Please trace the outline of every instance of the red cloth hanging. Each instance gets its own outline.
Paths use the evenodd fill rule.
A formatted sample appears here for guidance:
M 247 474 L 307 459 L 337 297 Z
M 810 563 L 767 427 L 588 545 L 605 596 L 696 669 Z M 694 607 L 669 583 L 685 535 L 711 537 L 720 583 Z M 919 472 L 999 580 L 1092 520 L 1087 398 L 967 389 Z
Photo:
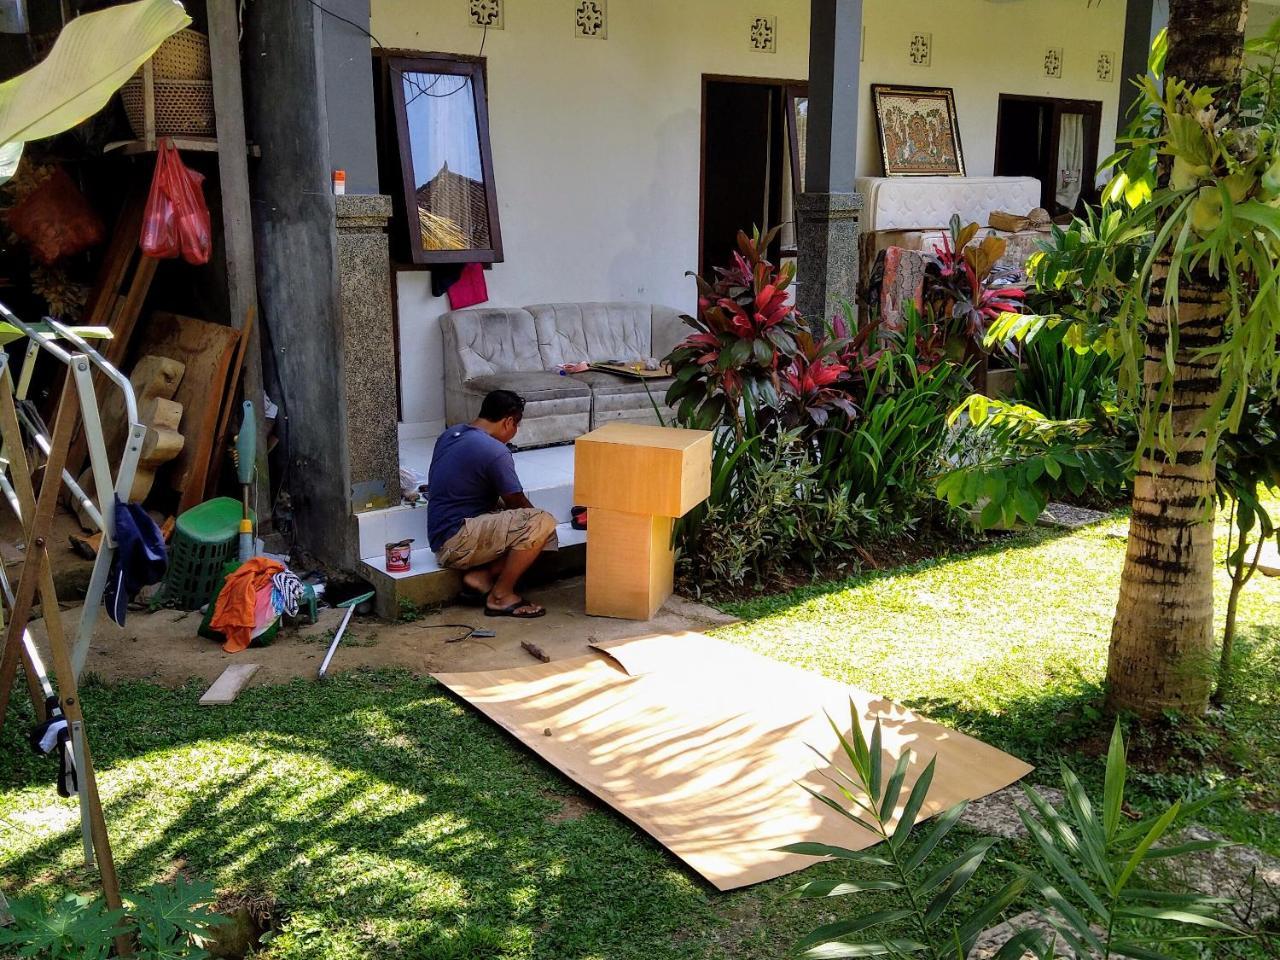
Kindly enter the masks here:
M 447 289 L 451 309 L 460 309 L 485 302 L 489 299 L 483 266 L 479 263 L 469 263 L 464 266 L 458 279 Z

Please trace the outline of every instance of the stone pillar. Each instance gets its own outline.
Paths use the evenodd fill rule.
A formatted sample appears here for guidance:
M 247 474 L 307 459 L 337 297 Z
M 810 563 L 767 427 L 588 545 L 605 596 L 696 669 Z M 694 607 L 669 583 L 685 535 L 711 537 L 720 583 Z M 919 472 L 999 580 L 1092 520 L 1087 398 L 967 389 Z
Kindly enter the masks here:
M 863 202 L 855 190 L 860 88 L 859 67 L 861 45 L 863 0 L 811 0 L 809 91 L 809 112 L 804 178 L 806 187 L 797 204 L 797 244 L 798 248 L 797 307 L 816 329 L 839 310 L 842 301 L 856 302 L 859 269 L 858 246 L 859 213 Z
M 797 307 L 815 330 L 819 330 L 823 322 L 840 313 L 843 300 L 855 305 L 859 276 L 858 237 L 862 197 L 857 193 L 823 194 L 805 192 L 799 198 L 797 208 L 797 241 L 800 265 L 797 280 Z
M 342 343 L 342 377 L 346 403 L 344 412 L 348 467 L 347 487 L 351 513 L 388 507 L 399 502 L 399 469 L 396 356 L 392 315 L 390 265 L 386 228 L 393 209 L 390 197 L 381 195 L 347 195 L 335 197 L 339 312 Z
M 1129 123 L 1129 111 L 1140 95 L 1132 80 L 1147 74 L 1151 47 L 1155 37 L 1168 24 L 1168 5 L 1151 0 L 1127 0 L 1123 49 L 1121 63 L 1116 67 L 1119 71 L 1119 106 L 1117 120 L 1117 132 L 1123 132 Z

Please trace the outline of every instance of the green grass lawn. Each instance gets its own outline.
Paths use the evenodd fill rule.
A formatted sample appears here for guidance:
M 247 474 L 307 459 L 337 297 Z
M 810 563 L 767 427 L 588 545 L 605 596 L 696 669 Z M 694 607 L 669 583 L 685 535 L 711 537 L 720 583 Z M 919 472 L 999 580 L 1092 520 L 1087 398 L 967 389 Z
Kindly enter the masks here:
M 849 904 L 783 900 L 795 877 L 724 895 L 714 892 L 631 825 L 605 809 L 584 805 L 576 788 L 427 679 L 400 673 L 367 673 L 246 691 L 230 708 L 198 709 L 198 685 L 171 692 L 148 684 L 86 685 L 84 699 L 123 885 L 131 890 L 181 869 L 227 891 L 270 895 L 277 903 L 283 928 L 263 953 L 272 958 L 366 957 L 755 960 L 779 957 L 793 940 Z M 898 699 L 1041 765 L 1033 780 L 1054 783 L 1058 758 L 1066 756 L 1092 787 L 1101 772 L 1095 750 L 1110 728 L 1098 713 L 1108 631 L 1123 548 L 1122 519 L 1069 536 L 1034 530 L 968 555 L 858 577 L 734 606 L 746 622 L 718 632 L 726 640 Z M 1152 757 L 1131 798 L 1138 807 L 1225 781 L 1239 784 L 1238 796 L 1205 818 L 1224 833 L 1280 854 L 1280 732 L 1280 581 L 1256 578 L 1241 607 L 1241 686 L 1237 701 L 1207 724 L 1181 723 L 1134 745 Z M 75 806 L 53 795 L 50 764 L 30 756 L 20 734 L 28 719 L 21 711 L 0 736 L 0 884 L 8 894 L 56 895 L 85 887 Z M 975 885 L 974 895 L 1002 884 L 1006 869 L 995 864 Z M 1026 844 L 1001 842 L 995 853 L 1011 860 L 1031 857 Z M 953 853 L 973 837 L 957 830 L 937 856 Z M 813 877 L 839 869 L 820 864 Z

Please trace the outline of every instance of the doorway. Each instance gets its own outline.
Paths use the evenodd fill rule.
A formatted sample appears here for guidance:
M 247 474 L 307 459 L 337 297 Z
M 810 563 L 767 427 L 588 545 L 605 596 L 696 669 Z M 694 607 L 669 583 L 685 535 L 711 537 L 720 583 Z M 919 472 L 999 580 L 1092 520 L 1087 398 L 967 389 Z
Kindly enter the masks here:
M 703 79 L 699 274 L 711 279 L 715 267 L 726 265 L 735 249 L 738 230 L 750 231 L 753 226 L 783 226 L 768 255 L 776 263 L 795 255 L 794 209 L 796 196 L 802 188 L 804 122 L 807 117 L 807 87 L 804 83 L 770 79 L 705 75 Z M 792 176 L 798 166 L 802 177 Z
M 1041 183 L 1041 205 L 1053 216 L 1081 213 L 1086 204 L 1097 204 L 1100 199 L 1095 177 L 1097 167 L 1102 105 L 1101 101 L 1087 101 L 1005 94 L 999 97 L 994 173 L 998 176 L 1035 176 Z

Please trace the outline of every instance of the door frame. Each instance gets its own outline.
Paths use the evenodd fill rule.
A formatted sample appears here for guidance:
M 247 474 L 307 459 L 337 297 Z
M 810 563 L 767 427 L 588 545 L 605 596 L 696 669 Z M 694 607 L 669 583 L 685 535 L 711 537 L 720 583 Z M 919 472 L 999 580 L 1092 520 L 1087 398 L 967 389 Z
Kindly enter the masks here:
M 729 83 L 771 86 L 779 89 L 784 99 L 782 114 L 787 127 L 788 143 L 787 150 L 791 153 L 793 176 L 793 189 L 798 190 L 795 174 L 798 153 L 794 148 L 794 117 L 792 100 L 798 90 L 808 93 L 808 81 L 771 77 L 747 76 L 703 73 L 701 77 L 699 127 L 699 179 L 697 263 L 700 271 L 705 239 L 704 234 L 705 187 L 707 140 L 707 104 L 708 86 L 712 83 Z
M 1096 189 L 1093 178 L 1096 173 L 1096 165 L 1100 160 L 1099 152 L 1103 101 L 1062 98 L 1035 95 L 1000 93 L 998 97 L 996 134 L 994 159 L 998 161 L 1003 143 L 1004 129 L 1002 106 L 1007 102 L 1033 103 L 1052 107 L 1052 125 L 1048 149 L 1050 157 L 1056 158 L 1060 147 L 1060 116 L 1064 113 L 1081 113 L 1093 118 L 1092 132 L 1087 134 L 1085 148 L 1087 157 L 1091 152 L 1095 168 L 1089 173 L 1090 178 L 1088 191 L 1082 189 L 1082 197 L 1087 197 L 1091 202 Z M 1051 186 L 1042 182 L 1042 201 Z

